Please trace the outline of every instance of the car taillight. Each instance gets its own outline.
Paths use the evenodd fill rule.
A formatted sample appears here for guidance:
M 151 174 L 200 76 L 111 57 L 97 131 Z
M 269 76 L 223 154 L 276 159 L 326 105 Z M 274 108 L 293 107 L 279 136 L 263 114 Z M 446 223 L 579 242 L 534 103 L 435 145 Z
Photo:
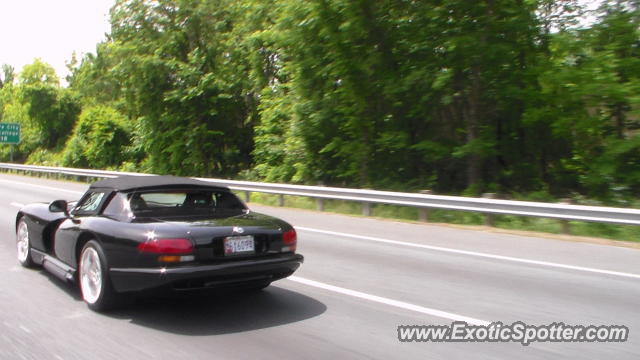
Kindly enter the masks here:
M 172 254 L 176 255 L 181 254 L 188 254 L 193 252 L 193 246 L 192 242 L 188 239 L 180 238 L 174 239 L 150 239 L 143 243 L 139 244 L 137 248 L 140 252 L 158 254 Z
M 282 249 L 283 252 L 294 252 L 296 251 L 297 243 L 297 235 L 295 229 L 291 229 L 283 233 L 283 245 L 284 245 Z

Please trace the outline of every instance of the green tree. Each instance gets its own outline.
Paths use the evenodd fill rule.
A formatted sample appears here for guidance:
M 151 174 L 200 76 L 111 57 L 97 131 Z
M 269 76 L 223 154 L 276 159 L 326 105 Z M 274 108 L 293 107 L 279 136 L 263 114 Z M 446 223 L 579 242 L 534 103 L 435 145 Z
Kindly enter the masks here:
M 23 85 L 45 85 L 55 87 L 59 87 L 59 79 L 54 70 L 49 64 L 45 63 L 37 57 L 31 64 L 25 65 L 19 75 L 19 82 Z
M 131 154 L 128 147 L 130 143 L 131 131 L 127 123 L 127 119 L 115 109 L 101 105 L 84 108 L 73 130 L 73 134 L 69 139 L 62 154 L 62 162 L 65 166 L 102 169 L 115 168 L 124 162 L 131 159 Z
M 2 76 L 0 79 L 0 89 L 2 88 L 6 85 L 11 85 L 14 83 L 15 77 L 15 70 L 12 66 L 7 64 L 3 64 L 2 67 Z
M 53 68 L 37 58 L 33 63 L 25 66 L 19 75 L 18 86 L 15 90 L 23 103 L 27 106 L 30 125 L 38 129 L 40 133 L 39 147 L 50 149 L 62 147 L 74 124 L 80 111 L 80 104 L 74 93 L 67 89 L 60 88 L 58 79 Z
M 635 166 L 622 166 L 633 157 L 636 141 L 635 129 L 639 128 L 637 119 L 632 115 L 639 105 L 636 95 L 640 89 L 640 72 L 638 46 L 640 40 L 637 28 L 638 9 L 618 1 L 603 3 L 600 21 L 589 28 L 563 31 L 550 36 L 548 56 L 538 78 L 542 87 L 535 106 L 530 108 L 525 117 L 528 123 L 542 131 L 544 138 L 537 141 L 542 147 L 538 154 L 544 179 L 554 193 L 577 191 L 605 198 L 611 197 L 611 189 L 629 189 L 631 179 L 637 178 Z
M 108 56 L 113 56 L 113 60 L 101 60 L 110 65 L 109 71 L 120 87 L 117 91 L 122 94 L 124 112 L 138 123 L 140 142 L 147 156 L 145 162 L 148 168 L 161 173 L 220 175 L 231 176 L 250 166 L 252 145 L 254 101 L 247 78 L 245 59 L 242 49 L 235 46 L 233 14 L 230 1 L 166 1 L 152 2 L 133 0 L 117 2 L 111 13 L 112 30 Z
M 296 99 L 289 122 L 297 118 L 309 160 L 310 180 L 361 186 L 404 187 L 438 186 L 442 190 L 455 190 L 501 179 L 504 173 L 511 171 L 517 161 L 509 143 L 502 149 L 496 149 L 514 133 L 523 129 L 518 123 L 525 108 L 524 100 L 536 85 L 531 69 L 537 51 L 536 44 L 538 31 L 534 7 L 519 1 L 476 2 L 454 1 L 408 2 L 391 0 L 374 2 L 360 1 L 317 0 L 303 3 L 291 2 L 279 10 L 280 18 L 272 31 L 272 44 L 266 52 L 277 66 L 271 81 L 288 82 L 287 95 Z

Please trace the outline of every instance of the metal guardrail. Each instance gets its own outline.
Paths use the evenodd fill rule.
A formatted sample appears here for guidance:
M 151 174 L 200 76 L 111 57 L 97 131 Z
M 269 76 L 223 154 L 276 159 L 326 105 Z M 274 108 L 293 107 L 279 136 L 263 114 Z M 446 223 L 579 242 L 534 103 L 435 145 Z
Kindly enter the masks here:
M 196 178 L 217 185 L 226 186 L 235 191 L 246 191 L 247 201 L 250 192 L 276 194 L 280 196 L 280 206 L 284 204 L 284 195 L 318 198 L 318 207 L 321 211 L 323 207 L 322 199 L 330 199 L 363 202 L 363 215 L 371 215 L 370 204 L 386 204 L 406 206 L 421 208 L 425 212 L 422 217 L 425 221 L 428 209 L 439 209 L 478 212 L 487 214 L 487 223 L 491 224 L 492 214 L 525 216 L 557 219 L 566 221 L 570 220 L 631 225 L 640 225 L 640 209 L 633 209 L 520 201 L 409 193 L 343 188 L 279 184 L 204 178 Z M 40 173 L 46 173 L 95 178 L 103 178 L 127 175 L 134 176 L 153 176 L 149 174 L 56 167 L 0 163 L 0 169 Z

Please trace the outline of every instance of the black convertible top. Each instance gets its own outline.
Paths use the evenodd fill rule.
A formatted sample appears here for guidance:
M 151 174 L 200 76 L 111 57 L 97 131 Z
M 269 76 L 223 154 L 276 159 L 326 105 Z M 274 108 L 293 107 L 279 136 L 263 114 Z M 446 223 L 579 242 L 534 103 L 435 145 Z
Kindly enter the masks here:
M 220 186 L 213 185 L 210 183 L 185 177 L 167 176 L 120 176 L 115 178 L 110 178 L 98 181 L 94 183 L 90 186 L 90 189 L 110 189 L 122 191 L 126 191 L 145 188 L 179 187 L 183 186 L 192 187 L 202 187 L 215 188 L 221 190 L 228 190 L 228 188 Z

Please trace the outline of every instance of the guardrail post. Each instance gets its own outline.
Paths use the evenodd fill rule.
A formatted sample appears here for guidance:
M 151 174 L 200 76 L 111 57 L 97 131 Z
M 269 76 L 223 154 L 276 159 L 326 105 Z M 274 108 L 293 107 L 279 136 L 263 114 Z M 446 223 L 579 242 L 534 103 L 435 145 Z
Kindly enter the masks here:
M 495 218 L 494 214 L 489 213 L 485 213 L 485 218 L 484 220 L 485 226 L 494 227 L 495 227 Z M 496 197 L 496 193 L 484 193 L 483 195 L 482 193 L 482 198 L 491 199 L 495 199 Z
M 427 222 L 429 221 L 429 217 L 430 209 L 428 208 L 420 208 L 419 211 L 419 221 L 423 222 Z M 429 190 L 420 190 L 419 192 L 420 194 L 431 195 L 433 191 Z
M 570 235 L 571 233 L 571 228 L 570 224 L 568 220 L 560 220 L 561 228 L 561 233 L 563 234 Z M 569 205 L 574 203 L 573 199 L 567 198 L 562 198 L 559 203 L 562 204 Z
M 246 203 L 249 203 L 250 202 L 251 192 L 249 191 L 245 191 L 244 194 L 244 199 Z
M 285 205 L 284 196 L 285 195 L 279 194 L 278 197 L 278 206 L 283 207 Z
M 316 198 L 316 202 L 317 210 L 322 212 L 323 210 L 324 212 L 324 199 L 322 198 Z
M 363 207 L 362 212 L 363 216 L 367 216 L 367 217 L 372 215 L 371 203 L 367 202 L 363 202 L 362 205 Z

